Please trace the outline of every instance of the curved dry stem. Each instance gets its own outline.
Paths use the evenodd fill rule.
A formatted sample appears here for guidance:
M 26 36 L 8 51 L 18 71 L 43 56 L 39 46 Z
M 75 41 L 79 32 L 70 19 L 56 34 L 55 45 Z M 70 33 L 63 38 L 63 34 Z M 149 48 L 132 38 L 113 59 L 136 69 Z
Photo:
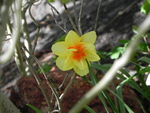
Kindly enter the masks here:
M 99 17 L 100 9 L 102 0 L 99 0 L 99 3 L 97 11 L 95 23 L 94 27 L 94 31 L 96 31 L 97 27 L 97 25 Z
M 30 53 L 31 57 L 35 60 L 41 70 L 43 74 L 45 79 L 46 79 L 48 85 L 52 91 L 55 96 L 55 97 L 57 101 L 58 106 L 60 113 L 61 113 L 61 105 L 57 91 L 57 88 L 53 86 L 55 86 L 53 83 L 52 78 L 50 78 L 50 75 L 48 79 L 45 73 L 44 72 L 44 71 L 41 66 L 37 58 L 33 55 L 29 52 L 26 47 L 24 47 L 25 51 L 27 51 L 29 53 Z M 40 85 L 39 85 L 42 91 L 48 105 L 50 109 L 51 112 L 52 110 L 52 106 L 49 100 L 51 99 L 48 99 L 47 93 L 45 92 L 44 88 L 41 83 L 41 81 L 37 74 L 36 73 L 32 68 L 31 66 L 32 65 L 31 62 L 28 61 L 28 62 L 30 65 L 29 65 L 31 69 L 31 70 L 36 78 L 38 85 L 40 82 Z M 26 60 L 28 60 L 27 58 Z
M 83 0 L 81 0 L 81 2 L 79 14 L 78 23 L 78 27 L 79 35 L 81 36 L 82 35 L 81 22 L 82 15 L 83 5 Z
M 48 97 L 48 96 L 42 83 L 42 82 L 37 73 L 32 67 L 32 63 L 28 60 L 28 57 L 27 59 L 25 55 L 25 60 L 28 62 L 30 69 L 34 76 L 43 94 L 48 106 L 50 111 L 54 110 L 53 109 L 53 108 L 49 100 L 50 100 Z M 25 51 L 29 53 L 31 56 L 31 58 L 32 56 L 34 60 L 35 58 L 36 62 L 38 60 L 34 57 L 35 56 L 31 54 L 26 48 L 27 47 L 24 47 Z M 43 71 L 43 70 L 42 69 L 42 71 Z
M 68 17 L 70 22 L 72 23 L 70 24 L 74 27 L 73 28 L 78 35 L 79 33 L 79 31 L 78 31 L 76 26 L 75 23 L 74 23 L 69 11 L 66 5 L 67 4 L 63 4 L 65 9 L 65 12 Z
M 69 75 L 69 70 L 66 74 L 64 79 L 62 83 L 58 88 L 61 89 L 66 81 Z
M 14 28 L 12 36 L 12 45 L 8 50 L 8 51 L 0 56 L 0 64 L 3 64 L 10 60 L 14 54 L 14 49 L 16 46 L 18 40 L 20 36 L 21 22 L 21 14 L 22 0 L 17 0 L 19 1 L 15 2 L 16 6 L 14 16 L 15 17 L 14 20 L 15 18 L 14 24 Z M 5 1 L 9 3 L 8 4 L 7 6 L 4 6 L 4 8 L 1 14 L 2 14 L 2 16 L 6 17 L 1 19 L 3 19 L 3 23 L 4 22 L 0 28 L 1 33 L 2 32 L 3 32 L 2 34 L 0 33 L 2 37 L 3 37 L 5 32 L 7 20 L 8 20 L 8 15 L 6 15 L 10 13 L 8 13 L 9 7 L 8 9 L 9 5 L 9 4 L 11 0 L 9 0 Z M 1 31 L 1 28 L 2 27 L 5 27 L 3 28 L 2 28 L 3 30 Z M 1 41 L 0 39 L 0 43 L 1 45 Z M 4 24 L 6 25 L 4 25 L 3 25 L 3 24 Z
M 63 99 L 64 95 L 65 95 L 72 84 L 76 76 L 76 75 L 75 71 L 70 81 L 64 91 L 59 98 L 61 102 Z
M 36 36 L 35 37 L 32 50 L 31 53 L 33 54 L 36 46 L 37 44 L 37 42 L 40 30 L 40 26 L 37 21 L 36 21 L 32 15 L 31 11 L 32 5 L 30 5 L 29 8 L 29 14 L 32 20 L 36 26 L 37 28 Z
M 76 4 L 76 0 L 73 0 L 73 2 L 74 8 L 73 6 L 74 10 L 75 21 L 76 25 L 78 23 L 77 16 L 77 9 Z
M 61 15 L 55 7 L 48 2 L 47 2 L 50 7 L 51 7 L 53 15 L 53 17 L 58 27 L 60 27 L 60 29 L 62 29 L 66 34 L 68 31 L 66 25 L 66 23 Z M 63 27 L 60 26 L 57 21 L 54 15 L 53 9 L 55 11 L 61 19 L 63 23 Z

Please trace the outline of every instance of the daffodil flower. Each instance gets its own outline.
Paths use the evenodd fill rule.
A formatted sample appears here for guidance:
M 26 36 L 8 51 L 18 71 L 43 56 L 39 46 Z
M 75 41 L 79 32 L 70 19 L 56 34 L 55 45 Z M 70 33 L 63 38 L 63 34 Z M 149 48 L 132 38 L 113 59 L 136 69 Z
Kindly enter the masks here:
M 80 37 L 77 33 L 71 30 L 67 35 L 65 39 L 65 41 L 58 42 L 56 43 L 52 46 L 52 50 L 54 54 L 58 55 L 58 58 L 56 60 L 56 64 L 61 70 L 66 71 L 71 69 L 75 69 L 74 70 L 78 75 L 83 76 L 89 73 L 88 64 L 86 64 L 91 62 L 89 61 L 96 61 L 100 60 L 100 58 L 96 53 L 95 47 L 94 44 L 96 40 L 96 36 L 97 38 L 95 31 L 92 31 L 85 34 Z

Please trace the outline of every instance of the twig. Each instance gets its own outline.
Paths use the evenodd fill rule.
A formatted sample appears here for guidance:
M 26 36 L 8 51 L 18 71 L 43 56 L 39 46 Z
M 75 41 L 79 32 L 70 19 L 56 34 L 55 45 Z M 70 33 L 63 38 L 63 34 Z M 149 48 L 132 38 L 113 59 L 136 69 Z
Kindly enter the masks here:
M 64 79 L 62 83 L 59 87 L 60 90 L 62 86 L 63 86 L 67 79 L 69 75 L 69 72 L 67 72 Z
M 83 5 L 83 0 L 81 0 L 81 2 L 79 14 L 78 23 L 78 27 L 79 35 L 81 36 L 82 35 L 81 22 L 82 15 Z
M 150 13 L 147 18 L 145 20 L 141 25 L 138 31 L 138 33 L 135 39 L 132 41 L 131 42 L 122 56 L 117 60 L 115 60 L 114 64 L 112 66 L 101 80 L 89 91 L 78 101 L 80 102 L 76 104 L 69 112 L 70 113 L 78 113 L 82 110 L 84 106 L 90 102 L 94 97 L 104 89 L 106 88 L 116 75 L 117 71 L 127 64 L 130 60 L 132 56 L 134 53 L 135 48 L 138 46 L 140 40 L 141 40 L 143 33 L 144 35 L 149 28 L 150 26 Z
M 21 53 L 19 44 L 18 43 L 15 49 L 15 61 L 19 70 L 19 71 L 21 75 L 22 76 L 27 76 L 25 69 L 25 68 L 22 55 Z
M 49 109 L 51 111 L 53 110 L 53 108 L 51 104 L 50 101 L 49 101 L 50 99 L 48 98 L 48 95 L 47 95 L 46 91 L 43 85 L 41 79 L 39 77 L 36 71 L 32 68 L 32 63 L 28 60 L 28 58 L 26 58 L 26 56 L 24 55 L 25 57 L 24 58 L 25 58 L 25 60 L 28 62 L 29 66 L 31 69 L 30 69 L 33 74 L 43 94 L 49 108 Z M 27 50 L 27 48 L 24 46 L 25 51 L 27 51 L 33 58 L 36 58 Z M 38 60 L 35 59 L 36 61 Z M 41 68 L 42 69 L 42 68 Z M 42 71 L 43 71 L 43 70 Z
M 74 23 L 69 11 L 68 10 L 67 6 L 65 5 L 67 4 L 63 4 L 65 9 L 65 13 L 66 13 L 73 27 L 73 28 L 78 35 L 79 33 L 79 32 L 76 27 L 75 23 Z
M 70 81 L 64 91 L 59 98 L 61 102 L 63 99 L 64 95 L 65 95 L 72 84 L 76 76 L 76 75 L 75 71 Z
M 133 3 L 128 6 L 123 10 L 118 12 L 118 14 L 112 19 L 108 22 L 108 24 L 99 32 L 102 32 L 111 24 L 119 17 L 122 15 L 129 9 L 136 3 L 139 1 L 137 0 L 133 1 L 135 2 L 131 2 Z
M 50 7 L 59 15 L 63 23 L 64 28 L 61 27 L 61 28 L 66 34 L 68 31 L 66 25 L 66 23 L 61 15 L 53 5 L 52 5 L 48 2 L 47 2 Z M 58 26 L 57 22 L 58 23 L 59 22 L 55 21 Z M 57 19 L 55 18 L 54 18 L 55 20 Z M 59 26 L 60 26 L 60 25 L 59 24 Z
M 8 14 L 9 10 L 9 7 L 12 2 L 13 1 L 7 0 L 5 1 L 5 5 L 4 3 L 0 8 L 1 11 L 0 12 L 1 16 L 0 14 L 0 38 L 1 36 L 0 41 L 0 51 L 2 47 L 1 44 L 2 46 L 3 37 L 5 36 L 6 24 L 8 20 L 9 14 L 8 16 L 9 12 Z M 0 52 L 0 54 L 1 54 L 1 53 Z
M 21 27 L 20 26 L 20 20 L 21 20 L 20 16 L 20 12 L 22 5 L 22 0 L 19 0 L 15 3 L 17 7 L 15 10 L 15 14 L 14 12 L 15 18 L 17 21 L 17 23 L 14 23 L 14 27 L 15 29 L 13 35 L 12 34 L 13 40 L 12 38 L 13 42 L 12 47 L 8 48 L 8 51 L 0 56 L 0 64 L 3 64 L 7 62 L 12 57 L 14 53 L 14 49 L 16 45 L 18 39 L 20 35 L 20 32 L 19 31 Z M 12 0 L 4 0 L 3 3 L 3 4 L 0 8 L 1 8 L 0 25 L 1 23 L 0 28 L 0 52 L 1 50 L 2 45 L 2 41 L 3 39 L 5 34 L 6 26 L 8 19 L 9 15 L 8 17 L 10 6 L 12 4 Z M 0 113 L 20 113 L 20 112 L 12 102 L 0 91 Z M 1 69 L 2 69 L 0 65 L 0 77 L 1 75 Z
M 61 113 L 61 104 L 58 96 L 57 89 L 54 87 L 52 87 L 56 85 L 53 84 L 52 77 L 51 79 L 49 75 L 49 80 L 47 77 L 45 73 L 44 72 L 44 71 L 41 66 L 37 58 L 26 49 L 25 45 L 24 47 L 25 51 L 28 51 L 26 52 L 30 53 L 31 57 L 33 57 L 33 58 L 36 62 L 40 68 L 43 74 L 45 79 L 46 79 L 48 85 L 52 91 L 56 98 L 58 105 L 58 106 L 60 113 Z M 47 98 L 47 102 L 49 103 L 49 107 L 52 108 L 48 98 L 49 97 L 46 97 L 47 94 L 44 94 L 45 93 L 45 92 L 42 93 L 45 95 L 46 99 Z M 42 88 L 41 90 L 43 90 Z M 30 65 L 31 67 L 31 64 Z M 37 80 L 38 80 L 38 79 L 37 78 Z M 52 110 L 52 109 L 51 108 L 51 110 Z
M 26 11 L 29 7 L 29 3 L 28 5 L 25 5 L 22 9 L 22 13 L 21 11 L 22 15 L 21 13 L 22 17 L 22 27 L 24 39 L 23 42 L 24 40 L 24 44 L 28 50 L 31 50 L 32 47 L 31 42 L 31 38 L 30 38 L 27 24 L 25 15 Z M 28 62 L 26 62 L 27 66 L 26 64 L 26 68 L 25 71 L 26 69 L 26 74 L 29 75 L 31 74 Z M 28 57 L 32 65 L 33 60 L 28 52 L 25 51 L 25 54 L 27 57 L 27 59 Z
M 17 22 L 18 23 L 14 23 L 14 28 L 15 28 L 12 36 L 13 40 L 12 43 L 12 47 L 9 48 L 8 51 L 0 56 L 0 64 L 3 64 L 10 60 L 10 59 L 14 54 L 14 48 L 16 45 L 18 39 L 20 35 L 20 27 L 21 29 L 20 24 L 21 18 L 19 17 L 21 17 L 20 13 L 21 9 L 21 6 L 22 0 L 20 0 L 17 2 L 18 8 L 16 10 L 15 14 L 15 18 Z M 1 16 L 0 25 L 1 23 L 0 28 L 0 38 L 1 36 L 0 41 L 0 49 L 1 51 L 2 40 L 5 34 L 6 26 L 6 24 L 8 20 L 8 14 L 9 8 L 8 8 L 12 2 L 11 0 L 6 0 L 5 3 L 1 8 Z
M 36 21 L 32 15 L 31 10 L 32 5 L 30 5 L 29 8 L 29 14 L 31 18 L 35 25 L 36 25 L 37 29 L 36 35 L 34 41 L 31 52 L 33 54 L 36 46 L 37 44 L 37 42 L 40 30 L 40 26 L 37 21 Z
M 145 36 L 143 36 L 143 38 L 144 42 L 148 44 L 149 43 L 148 42 Z M 149 45 L 147 45 L 148 54 L 149 52 L 150 54 L 150 49 Z
M 99 3 L 97 11 L 95 23 L 94 27 L 94 31 L 96 31 L 98 22 L 100 10 L 102 0 L 99 0 Z
M 51 8 L 54 20 L 57 26 L 61 29 L 66 33 L 68 32 L 64 29 L 64 28 L 59 25 L 57 19 L 56 21 L 56 17 L 52 8 Z
M 73 0 L 73 2 L 74 8 L 73 6 L 74 10 L 75 21 L 76 25 L 78 23 L 77 18 L 77 13 L 76 4 L 76 0 Z

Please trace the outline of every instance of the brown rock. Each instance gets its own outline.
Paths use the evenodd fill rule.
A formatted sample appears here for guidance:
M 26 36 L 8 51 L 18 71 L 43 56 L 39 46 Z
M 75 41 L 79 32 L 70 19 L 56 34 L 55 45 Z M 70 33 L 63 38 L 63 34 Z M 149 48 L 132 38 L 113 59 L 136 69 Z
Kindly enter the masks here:
M 45 113 L 47 113 L 48 109 L 46 102 L 42 93 L 38 85 L 33 76 L 31 77 L 22 77 L 17 83 L 14 90 L 13 90 L 11 94 L 12 94 L 10 98 L 15 105 L 22 110 L 22 113 L 35 113 L 30 108 L 26 106 L 26 104 L 30 104 L 38 108 L 44 112 Z M 92 86 L 83 80 L 81 77 L 77 76 L 68 91 L 65 95 L 63 100 L 62 103 L 62 113 L 67 113 L 78 101 Z M 129 107 L 136 113 L 140 113 L 142 112 L 140 107 L 134 97 L 138 98 L 134 91 L 127 85 L 126 84 L 124 88 L 123 86 L 123 96 L 124 100 Z M 63 72 L 58 69 L 58 68 L 55 67 L 51 70 L 53 70 L 47 75 L 52 77 L 57 85 L 58 86 L 61 84 L 64 79 L 66 72 Z M 106 112 L 104 107 L 102 103 L 100 101 L 98 97 L 97 97 L 91 102 L 90 102 L 88 106 L 89 106 L 97 113 L 104 113 Z M 52 95 L 51 90 L 48 86 L 44 77 L 42 74 L 39 74 L 40 79 L 41 79 L 44 86 L 49 97 L 50 99 Z M 72 70 L 70 74 L 70 75 L 64 85 L 60 90 L 59 93 L 61 94 L 64 90 L 69 82 L 72 75 Z M 106 101 L 110 113 L 114 113 L 113 112 L 106 99 Z M 108 91 L 107 92 L 108 94 L 113 100 L 114 96 Z M 84 109 L 82 112 L 83 113 L 90 113 Z M 116 85 L 118 85 L 119 82 L 118 81 L 113 83 Z

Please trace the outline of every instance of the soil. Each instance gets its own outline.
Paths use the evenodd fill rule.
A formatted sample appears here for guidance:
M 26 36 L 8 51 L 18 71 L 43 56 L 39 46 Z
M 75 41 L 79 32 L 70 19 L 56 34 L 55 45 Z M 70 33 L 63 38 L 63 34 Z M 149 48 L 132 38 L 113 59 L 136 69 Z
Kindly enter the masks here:
M 95 45 L 97 50 L 101 51 L 105 51 L 107 52 L 111 50 L 114 46 L 119 45 L 118 40 L 123 39 L 130 39 L 133 35 L 132 26 L 135 25 L 139 26 L 145 18 L 144 14 L 140 13 L 140 7 L 142 4 L 143 0 L 133 0 L 135 1 L 129 0 L 103 0 L 101 4 L 99 15 L 99 20 L 98 20 L 96 32 L 98 37 Z M 47 109 L 47 105 L 45 105 L 42 94 L 39 89 L 39 87 L 35 87 L 36 83 L 33 77 L 20 77 L 20 75 L 16 65 L 13 59 L 6 64 L 2 66 L 3 73 L 2 74 L 2 81 L 0 85 L 1 90 L 13 101 L 16 106 L 22 110 L 22 113 L 28 113 L 34 112 L 25 106 L 28 103 L 32 104 L 42 109 Z M 41 29 L 38 41 L 34 55 L 38 58 L 41 63 L 44 63 L 51 59 L 52 54 L 50 49 L 53 43 L 65 33 L 55 24 L 55 20 L 51 17 L 53 16 L 50 10 L 50 7 L 46 4 L 44 0 L 39 4 L 41 5 L 36 5 L 32 7 L 32 12 L 35 18 L 39 22 Z M 83 94 L 91 88 L 88 84 L 79 77 L 77 77 L 71 88 L 67 94 L 64 100 L 68 100 L 63 103 L 63 113 L 67 113 L 70 108 L 81 98 Z M 85 0 L 83 6 L 83 11 L 81 21 L 81 25 L 83 33 L 85 33 L 94 29 L 95 22 L 97 9 L 99 1 L 93 0 Z M 127 84 L 124 88 L 123 93 L 125 101 L 134 111 L 136 113 L 142 113 L 141 108 L 137 102 L 133 97 L 139 98 L 138 94 L 130 87 Z M 56 80 L 57 85 L 60 85 L 64 77 L 65 73 L 61 71 L 54 66 L 50 73 L 48 75 L 52 76 L 54 80 Z M 67 30 L 71 30 L 73 29 L 63 9 L 63 5 L 53 3 L 61 14 L 66 24 Z M 94 99 L 89 105 L 98 113 L 105 113 L 103 106 L 101 102 L 97 101 L 99 99 Z M 36 34 L 36 27 L 32 21 L 27 13 L 26 15 L 31 39 L 33 41 Z M 70 2 L 67 6 L 69 11 L 72 16 L 75 22 L 75 18 L 72 6 Z M 62 19 L 58 16 L 56 16 L 57 22 L 63 27 Z M 109 58 L 105 60 L 101 60 L 102 64 L 113 62 Z M 36 103 L 41 102 L 42 101 L 43 105 L 39 106 Z M 80 3 L 77 6 L 77 11 L 79 12 Z M 37 95 L 36 98 L 39 96 L 38 101 L 34 98 L 34 95 Z M 81 113 L 86 113 L 87 111 L 85 110 Z M 113 82 L 117 85 L 119 82 Z M 32 94 L 26 97 L 24 97 L 28 94 Z M 111 107 L 110 108 L 110 113 L 112 112 Z M 52 92 L 48 89 L 47 87 L 48 92 Z M 42 78 L 44 76 L 38 75 Z M 3 48 L 6 48 L 5 44 Z M 99 76 L 104 76 L 100 74 Z M 64 88 L 62 88 L 61 93 Z M 17 92 L 20 90 L 22 92 Z M 109 92 L 108 94 L 112 96 Z M 33 99 L 31 102 L 31 98 Z

